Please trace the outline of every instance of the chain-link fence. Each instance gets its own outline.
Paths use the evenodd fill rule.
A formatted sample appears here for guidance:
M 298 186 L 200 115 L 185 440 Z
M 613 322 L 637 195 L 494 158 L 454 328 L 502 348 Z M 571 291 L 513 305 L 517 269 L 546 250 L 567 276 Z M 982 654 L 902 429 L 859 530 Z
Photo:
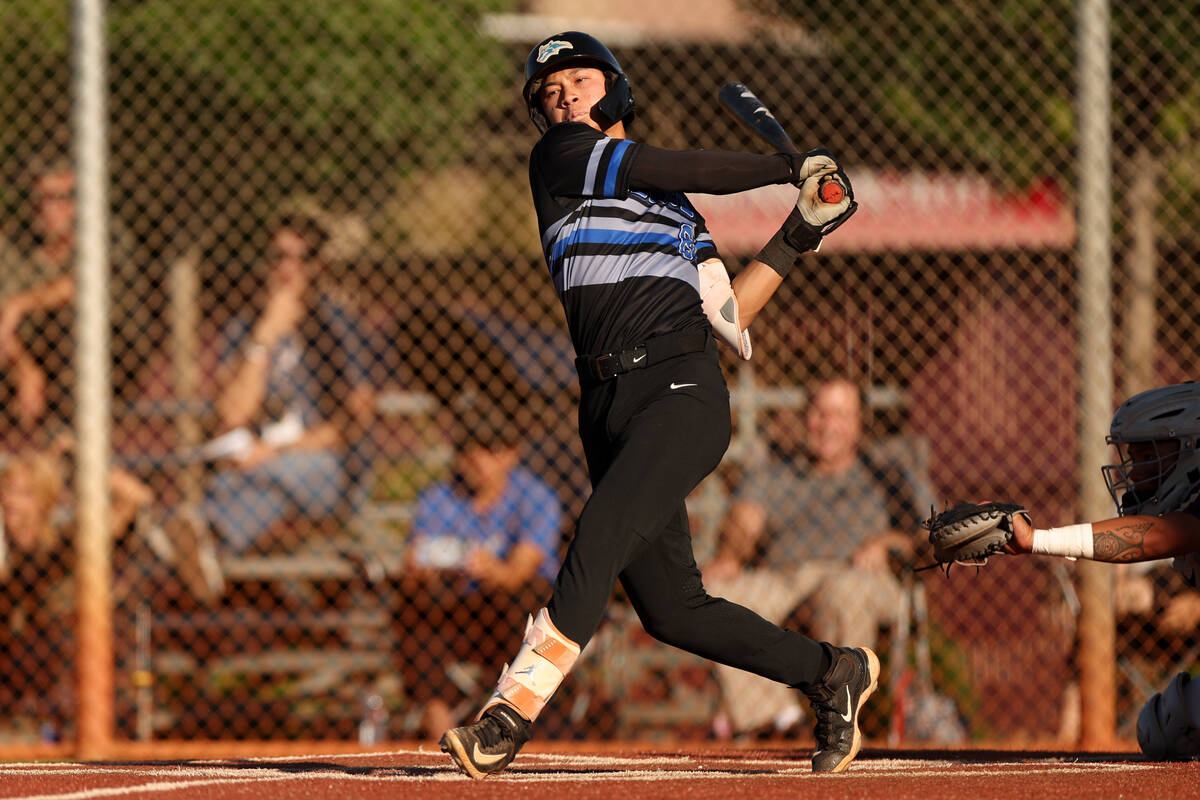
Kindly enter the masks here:
M 525 170 L 535 133 L 519 95 L 528 48 L 557 29 L 587 29 L 608 43 L 629 75 L 639 108 L 630 136 L 667 148 L 765 149 L 720 111 L 715 92 L 730 79 L 748 83 L 802 146 L 828 146 L 846 165 L 862 209 L 789 279 L 754 326 L 755 358 L 746 364 L 724 352 L 736 433 L 723 465 L 690 498 L 696 552 L 713 590 L 826 639 L 874 641 L 884 660 L 883 688 L 863 724 L 875 742 L 1076 742 L 1080 723 L 1076 567 L 1065 560 L 996 558 L 983 571 L 921 572 L 920 518 L 949 498 L 1013 498 L 1030 505 L 1039 525 L 1071 524 L 1081 515 L 1079 449 L 1081 352 L 1076 218 L 1079 60 L 1075 4 L 1064 2 L 804 2 L 576 3 L 388 0 L 355 3 L 110 0 L 107 10 L 112 415 L 111 525 L 116 738 L 389 739 L 427 736 L 473 713 L 520 642 L 525 615 L 542 606 L 589 484 L 575 430 L 574 355 L 540 250 Z M 75 187 L 71 11 L 66 2 L 11 0 L 0 6 L 0 206 L 3 529 L 0 551 L 0 743 L 71 739 L 89 681 L 74 676 Z M 1114 345 L 1109 353 L 1119 396 L 1194 374 L 1200 209 L 1200 3 L 1114 3 L 1111 30 Z M 537 727 L 543 737 L 755 738 L 810 727 L 796 698 L 648 640 L 619 589 L 598 634 Z M 1143 699 L 1197 659 L 1197 600 L 1161 562 L 1116 570 L 1117 735 L 1129 739 Z M 695 196 L 733 273 L 747 261 L 787 214 L 791 189 L 777 186 L 729 197 Z M 825 477 L 821 442 L 862 442 L 851 466 Z

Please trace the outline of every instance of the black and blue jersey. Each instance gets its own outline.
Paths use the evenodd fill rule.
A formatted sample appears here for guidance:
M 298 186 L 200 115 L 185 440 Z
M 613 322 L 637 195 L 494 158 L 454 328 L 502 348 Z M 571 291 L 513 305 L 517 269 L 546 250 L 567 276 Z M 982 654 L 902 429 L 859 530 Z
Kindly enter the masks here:
M 547 266 L 565 310 L 567 322 L 578 355 L 591 355 L 628 349 L 658 335 L 701 329 L 709 324 L 700 306 L 696 264 L 719 255 L 704 220 L 683 191 L 733 191 L 790 180 L 789 162 L 781 158 L 711 151 L 673 152 L 610 136 L 581 123 L 565 123 L 551 127 L 535 146 L 530 159 L 530 179 Z

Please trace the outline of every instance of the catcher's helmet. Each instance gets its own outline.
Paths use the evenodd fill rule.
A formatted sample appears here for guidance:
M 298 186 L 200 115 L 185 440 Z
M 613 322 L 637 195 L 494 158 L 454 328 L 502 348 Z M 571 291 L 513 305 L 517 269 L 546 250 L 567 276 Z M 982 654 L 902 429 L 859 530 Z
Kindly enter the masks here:
M 1121 462 L 1103 467 L 1105 480 L 1120 516 L 1143 515 L 1160 515 L 1186 508 L 1200 493 L 1200 452 L 1197 447 L 1200 436 L 1200 382 L 1186 382 L 1145 391 L 1130 398 L 1116 410 L 1106 442 L 1119 447 Z M 1135 454 L 1129 446 L 1134 444 L 1145 445 Z
M 548 37 L 533 48 L 527 58 L 525 66 L 525 83 L 523 94 L 532 120 L 542 133 L 550 126 L 536 98 L 543 79 L 547 74 L 575 64 L 593 66 L 603 71 L 609 80 L 608 91 L 598 104 L 599 110 L 612 121 L 631 121 L 635 111 L 634 97 L 627 78 L 613 54 L 596 37 L 577 31 L 568 31 Z

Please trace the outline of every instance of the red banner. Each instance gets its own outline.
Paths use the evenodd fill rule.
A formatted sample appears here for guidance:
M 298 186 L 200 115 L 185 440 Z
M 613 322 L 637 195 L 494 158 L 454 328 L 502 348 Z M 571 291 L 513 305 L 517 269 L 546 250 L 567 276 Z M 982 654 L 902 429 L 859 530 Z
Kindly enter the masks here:
M 854 217 L 824 243 L 821 252 L 954 251 L 1003 250 L 1060 250 L 1072 247 L 1075 237 L 1074 213 L 1052 181 L 1040 182 L 1021 194 L 1003 194 L 982 176 L 954 174 L 876 172 L 856 169 L 850 171 L 860 208 Z M 731 255 L 748 255 L 757 251 L 776 231 L 796 198 L 795 189 L 789 185 L 776 185 L 728 196 L 695 194 L 690 197 L 706 219 L 721 252 Z

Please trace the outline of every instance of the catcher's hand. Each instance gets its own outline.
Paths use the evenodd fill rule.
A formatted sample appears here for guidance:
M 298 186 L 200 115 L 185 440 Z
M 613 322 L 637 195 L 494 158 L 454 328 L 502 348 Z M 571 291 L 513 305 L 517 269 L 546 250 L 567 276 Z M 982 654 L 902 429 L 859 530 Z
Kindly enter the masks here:
M 1028 511 L 1020 504 L 1000 502 L 972 503 L 963 501 L 937 514 L 931 510 L 931 517 L 923 524 L 928 530 L 936 564 L 948 569 L 954 562 L 979 566 L 985 564 L 989 556 L 1004 552 L 1014 534 L 1014 517 L 1019 514 L 1032 524 Z

